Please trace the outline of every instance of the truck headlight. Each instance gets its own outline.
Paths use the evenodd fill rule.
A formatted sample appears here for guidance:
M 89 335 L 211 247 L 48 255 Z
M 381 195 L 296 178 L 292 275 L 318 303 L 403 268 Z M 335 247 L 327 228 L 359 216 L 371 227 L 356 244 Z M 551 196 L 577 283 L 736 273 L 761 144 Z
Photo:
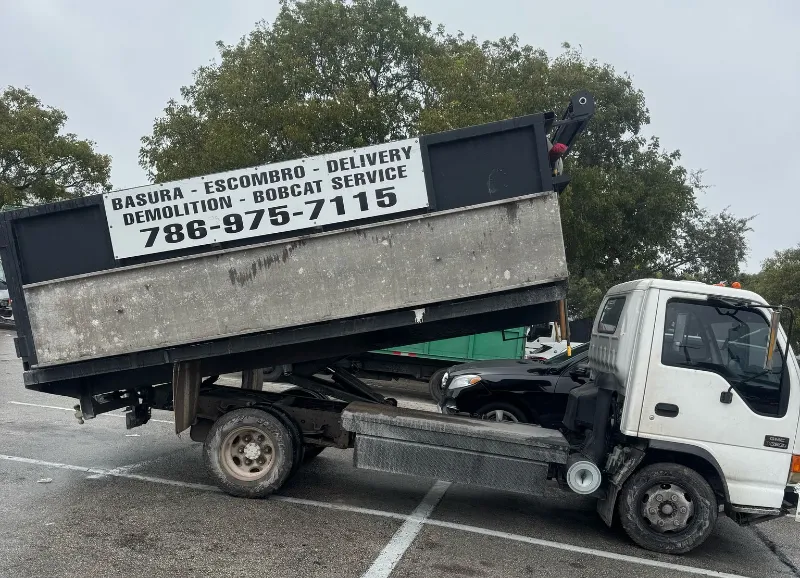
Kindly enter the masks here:
M 464 376 L 459 376 L 453 379 L 448 388 L 450 390 L 462 388 L 475 384 L 481 381 L 481 377 L 476 375 L 462 375 Z

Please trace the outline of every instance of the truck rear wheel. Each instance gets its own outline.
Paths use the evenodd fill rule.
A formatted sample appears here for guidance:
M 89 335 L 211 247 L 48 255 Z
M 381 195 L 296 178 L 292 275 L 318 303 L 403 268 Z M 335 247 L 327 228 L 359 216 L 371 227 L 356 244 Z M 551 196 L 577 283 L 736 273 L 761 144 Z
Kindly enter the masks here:
M 656 552 L 672 554 L 684 554 L 702 544 L 712 532 L 717 519 L 718 509 L 716 497 L 711 487 L 702 476 L 690 468 L 675 463 L 659 463 L 644 467 L 629 478 L 623 487 L 618 506 L 622 525 L 629 537 L 639 546 Z
M 442 400 L 444 393 L 442 382 L 443 377 L 447 370 L 442 368 L 433 373 L 429 381 L 429 391 L 432 398 L 438 403 Z
M 295 459 L 295 451 L 293 435 L 282 421 L 275 416 L 261 410 L 248 408 L 231 411 L 220 417 L 212 426 L 204 444 L 204 461 L 216 484 L 224 491 L 235 496 L 251 498 L 266 497 L 281 487 L 291 473 Z

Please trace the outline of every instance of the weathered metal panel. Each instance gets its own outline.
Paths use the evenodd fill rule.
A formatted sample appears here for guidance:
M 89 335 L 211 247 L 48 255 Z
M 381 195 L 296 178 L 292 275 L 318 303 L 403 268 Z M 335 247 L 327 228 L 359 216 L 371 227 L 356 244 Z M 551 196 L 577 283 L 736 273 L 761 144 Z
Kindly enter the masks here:
M 357 435 L 354 456 L 354 465 L 358 468 L 410 475 L 528 494 L 542 495 L 546 492 L 548 466 L 542 463 L 493 454 L 480 453 L 399 440 Z
M 458 416 L 448 416 L 378 404 L 356 403 L 349 404 L 342 414 L 342 427 L 361 436 L 407 441 L 428 446 L 511 457 L 540 462 L 566 464 L 569 452 L 569 443 L 559 431 L 526 424 L 499 423 Z
M 423 323 L 426 305 L 563 280 L 567 273 L 557 197 L 552 192 L 328 233 L 122 268 L 25 286 L 38 365 L 52 365 L 327 321 L 401 309 L 419 308 L 418 320 Z

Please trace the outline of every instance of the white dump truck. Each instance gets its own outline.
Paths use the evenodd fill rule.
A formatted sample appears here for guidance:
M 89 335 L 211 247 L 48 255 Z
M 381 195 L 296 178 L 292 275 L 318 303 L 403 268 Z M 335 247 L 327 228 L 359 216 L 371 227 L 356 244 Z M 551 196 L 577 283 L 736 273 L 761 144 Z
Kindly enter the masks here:
M 594 99 L 585 91 L 574 96 L 562 118 L 546 113 L 411 139 L 0 213 L 0 248 L 18 333 L 16 344 L 28 389 L 77 398 L 76 414 L 81 421 L 125 407 L 128 429 L 146 424 L 154 408 L 174 411 L 176 433 L 189 429 L 192 439 L 204 444 L 205 466 L 218 485 L 233 496 L 260 498 L 277 491 L 303 463 L 327 447 L 354 448 L 354 466 L 530 494 L 550 484 L 597 499 L 599 515 L 610 526 L 617 511 L 626 531 L 637 544 L 659 552 L 686 553 L 706 540 L 720 511 L 744 525 L 794 512 L 800 465 L 797 430 L 800 413 L 800 375 L 779 320 L 788 313 L 748 291 L 686 282 L 638 281 L 613 288 L 605 298 L 592 329 L 589 357 L 593 380 L 572 392 L 561 430 L 483 420 L 402 409 L 336 364 L 347 356 L 377 349 L 558 320 L 565 326 L 567 271 L 557 196 L 568 181 L 559 161 L 594 113 Z M 259 389 L 260 367 L 290 365 L 293 388 L 278 394 Z M 251 377 L 242 389 L 216 385 L 218 375 L 238 370 Z

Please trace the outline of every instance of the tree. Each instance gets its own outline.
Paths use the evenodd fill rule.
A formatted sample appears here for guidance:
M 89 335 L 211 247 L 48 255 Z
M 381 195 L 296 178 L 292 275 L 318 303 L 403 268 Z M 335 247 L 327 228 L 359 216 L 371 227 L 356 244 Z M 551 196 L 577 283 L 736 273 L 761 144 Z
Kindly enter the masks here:
M 680 163 L 679 151 L 663 151 L 657 138 L 645 139 L 639 132 L 650 120 L 643 93 L 634 87 L 629 76 L 585 56 L 567 44 L 555 59 L 512 36 L 482 43 L 461 34 L 447 34 L 442 26 L 434 30 L 428 20 L 410 14 L 394 0 L 283 0 L 274 24 L 262 23 L 236 46 L 219 45 L 220 62 L 198 69 L 192 85 L 181 89 L 182 102 L 170 101 L 163 116 L 155 121 L 152 135 L 144 137 L 139 161 L 155 180 L 167 180 L 333 151 L 549 110 L 560 111 L 576 91 L 587 88 L 597 99 L 597 113 L 570 152 L 565 166 L 573 181 L 560 198 L 567 257 L 572 279 L 571 313 L 578 316 L 592 315 L 606 289 L 617 282 L 650 275 L 718 281 L 735 277 L 746 252 L 747 221 L 725 212 L 712 216 L 698 207 L 696 197 L 703 187 L 699 174 L 691 175 Z
M 704 189 L 700 173 L 689 174 L 679 163 L 680 153 L 662 151 L 657 137 L 647 141 L 637 134 L 650 120 L 642 92 L 634 88 L 628 75 L 618 75 L 613 67 L 583 58 L 580 52 L 565 44 L 563 53 L 551 61 L 543 51 L 521 45 L 515 36 L 481 44 L 460 35 L 443 37 L 443 50 L 430 60 L 425 79 L 430 88 L 421 115 L 421 132 L 432 132 L 544 110 L 559 110 L 578 89 L 589 89 L 598 102 L 596 115 L 574 146 L 565 166 L 573 181 L 560 200 L 567 257 L 571 275 L 570 312 L 575 317 L 593 316 L 607 288 L 619 282 L 650 276 L 716 281 L 735 277 L 747 252 L 746 234 L 749 220 L 735 217 L 726 211 L 713 216 L 697 206 L 696 194 Z
M 221 62 L 196 70 L 194 84 L 181 90 L 184 103 L 169 101 L 164 117 L 156 120 L 152 135 L 143 138 L 140 161 L 153 179 L 166 180 L 329 152 L 402 138 L 416 134 L 419 111 L 423 57 L 436 48 L 427 19 L 412 16 L 394 0 L 309 0 L 302 2 L 283 1 L 273 26 L 261 22 L 251 34 L 233 47 L 218 43 Z
M 800 315 L 800 246 L 797 247 L 775 252 L 773 257 L 769 258 L 764 261 L 760 272 L 755 275 L 745 278 L 743 282 L 745 288 L 753 290 L 765 298 L 772 305 L 784 305 L 792 308 L 796 315 Z M 795 322 L 793 333 L 792 344 L 796 351 L 800 345 L 800 326 Z M 787 327 L 785 319 L 782 324 Z
M 710 216 L 707 211 L 696 208 L 682 216 L 665 246 L 654 248 L 650 255 L 631 254 L 627 259 L 622 252 L 615 252 L 615 260 L 607 266 L 584 271 L 579 275 L 572 275 L 569 298 L 570 314 L 576 317 L 592 317 L 597 310 L 607 289 L 615 284 L 630 280 L 651 277 L 667 279 L 688 279 L 706 283 L 729 282 L 745 278 L 740 272 L 740 266 L 747 254 L 746 232 L 750 231 L 749 223 L 752 218 L 738 218 L 726 211 Z
M 0 96 L 0 205 L 26 205 L 72 198 L 109 190 L 110 156 L 95 153 L 93 142 L 79 139 L 72 133 L 60 134 L 67 118 L 64 112 L 44 105 L 26 89 L 8 87 Z

